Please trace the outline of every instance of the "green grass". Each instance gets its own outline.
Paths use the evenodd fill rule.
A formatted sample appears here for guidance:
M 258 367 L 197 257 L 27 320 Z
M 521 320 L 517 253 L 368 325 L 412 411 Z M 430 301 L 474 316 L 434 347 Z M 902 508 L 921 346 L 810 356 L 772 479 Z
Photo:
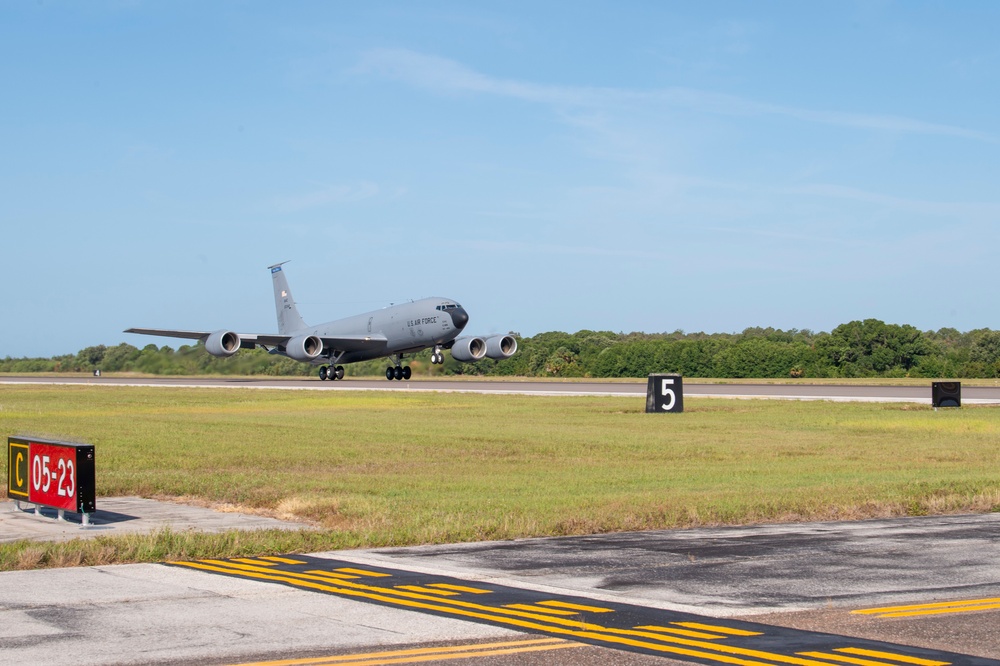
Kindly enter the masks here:
M 321 528 L 316 531 L 202 535 L 164 531 L 150 536 L 105 538 L 59 544 L 0 544 L 0 569 L 43 566 L 253 554 L 793 520 L 819 520 L 1000 510 L 1000 408 L 968 408 L 936 411 L 918 405 L 688 399 L 683 415 L 645 415 L 643 398 L 522 396 L 102 387 L 0 386 L 0 433 L 82 441 L 96 445 L 98 498 L 127 495 L 175 498 L 306 522 Z

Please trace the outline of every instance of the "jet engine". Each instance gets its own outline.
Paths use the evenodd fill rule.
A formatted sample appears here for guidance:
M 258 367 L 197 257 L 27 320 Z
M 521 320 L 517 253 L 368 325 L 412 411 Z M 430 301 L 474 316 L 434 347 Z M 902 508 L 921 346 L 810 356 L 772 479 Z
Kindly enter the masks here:
M 205 339 L 205 347 L 207 352 L 212 355 L 218 357 L 230 357 L 240 350 L 241 342 L 239 335 L 233 332 L 224 330 L 220 330 L 212 333 Z
M 323 352 L 323 343 L 316 335 L 301 335 L 292 338 L 285 344 L 285 352 L 291 358 L 298 361 L 307 362 L 314 360 Z
M 502 360 L 510 357 L 517 351 L 517 340 L 511 335 L 496 335 L 486 339 L 486 356 L 495 360 Z
M 463 362 L 475 362 L 481 360 L 486 356 L 487 348 L 487 343 L 483 338 L 475 337 L 463 337 L 455 340 L 454 344 L 451 348 L 451 353 L 454 359 Z

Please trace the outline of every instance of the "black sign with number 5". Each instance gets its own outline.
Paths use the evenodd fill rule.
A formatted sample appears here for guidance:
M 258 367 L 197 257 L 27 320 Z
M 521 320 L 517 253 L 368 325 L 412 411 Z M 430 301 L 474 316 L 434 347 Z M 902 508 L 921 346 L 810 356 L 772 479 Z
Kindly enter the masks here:
M 646 408 L 646 413 L 678 413 L 683 412 L 683 388 L 681 375 L 671 374 L 650 374 L 648 380 Z

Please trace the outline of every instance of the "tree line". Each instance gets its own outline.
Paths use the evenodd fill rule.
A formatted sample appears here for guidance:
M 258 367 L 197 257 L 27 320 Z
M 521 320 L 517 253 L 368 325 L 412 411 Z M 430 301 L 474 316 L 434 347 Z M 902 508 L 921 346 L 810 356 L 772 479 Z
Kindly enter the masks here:
M 540 377 L 644 377 L 653 372 L 673 372 L 687 377 L 740 378 L 1000 378 L 1000 331 L 978 329 L 962 333 L 952 327 L 931 331 L 869 319 L 840 325 L 828 333 L 794 329 L 749 328 L 740 333 L 616 333 L 607 331 L 549 332 L 518 339 L 519 351 L 510 359 L 469 364 L 457 362 L 448 355 L 443 366 L 430 364 L 430 349 L 408 359 L 416 374 L 428 375 L 484 375 Z M 102 345 L 85 348 L 78 353 L 50 358 L 10 358 L 0 359 L 0 372 L 131 372 L 162 375 L 195 375 L 199 374 L 304 376 L 314 374 L 317 368 L 259 350 L 244 350 L 232 358 L 222 359 L 209 355 L 200 343 L 173 348 L 151 344 L 140 349 L 126 343 L 110 347 Z M 347 365 L 348 376 L 377 376 L 384 373 L 386 360 Z

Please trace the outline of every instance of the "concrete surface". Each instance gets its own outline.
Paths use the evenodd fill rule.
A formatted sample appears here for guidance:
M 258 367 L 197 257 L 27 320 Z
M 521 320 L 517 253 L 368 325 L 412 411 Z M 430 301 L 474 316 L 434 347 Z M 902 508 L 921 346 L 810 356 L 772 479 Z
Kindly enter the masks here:
M 220 532 L 228 530 L 285 529 L 296 530 L 310 528 L 307 524 L 231 512 L 220 512 L 207 508 L 134 497 L 101 498 L 97 499 L 97 510 L 90 518 L 90 525 L 82 525 L 82 515 L 67 512 L 63 521 L 57 520 L 57 511 L 43 507 L 37 516 L 32 505 L 25 502 L 18 503 L 8 500 L 0 501 L 0 543 L 26 539 L 38 541 L 58 541 L 135 533 L 145 533 L 166 527 L 176 531 L 193 530 L 204 532 Z

